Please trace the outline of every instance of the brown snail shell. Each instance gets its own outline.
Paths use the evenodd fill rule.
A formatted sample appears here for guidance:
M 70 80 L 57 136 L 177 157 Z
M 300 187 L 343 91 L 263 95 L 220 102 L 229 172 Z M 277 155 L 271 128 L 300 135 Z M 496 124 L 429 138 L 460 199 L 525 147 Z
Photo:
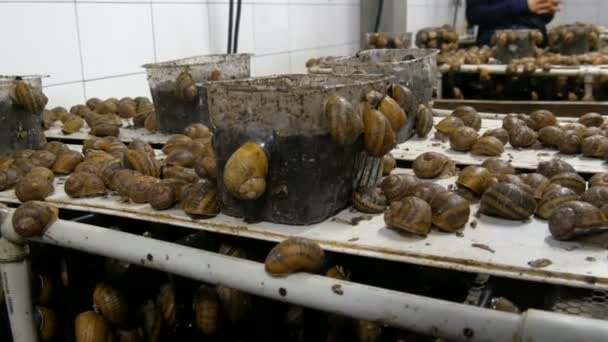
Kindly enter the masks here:
M 581 136 L 575 131 L 571 130 L 563 133 L 559 141 L 558 146 L 559 151 L 564 154 L 576 154 L 580 152 L 582 141 Z
M 517 127 L 523 126 L 527 124 L 516 116 L 518 115 L 513 114 L 509 114 L 503 118 L 502 128 L 509 132 Z
M 580 234 L 585 234 L 592 230 L 602 228 L 606 226 L 606 218 L 600 209 L 587 202 L 577 201 L 571 201 L 562 204 L 553 212 L 549 219 L 549 229 L 553 237 L 559 240 L 568 240 Z
M 169 327 L 174 328 L 176 323 L 176 309 L 175 290 L 173 286 L 169 283 L 161 285 L 157 300 L 157 304 L 160 309 L 162 316 L 163 320 L 167 323 Z
M 375 108 L 377 108 L 384 97 L 384 95 L 377 91 L 374 90 L 370 90 L 365 96 L 365 100 L 368 106 L 365 107 Z
M 69 147 L 65 144 L 58 141 L 50 141 L 52 142 L 47 142 L 43 147 L 44 150 L 52 153 L 58 156 L 62 153 L 69 151 L 70 151 Z
M 534 130 L 529 127 L 525 125 L 521 125 L 514 128 L 509 131 L 509 140 L 510 144 L 514 147 L 529 147 L 533 145 L 537 141 L 538 135 Z
M 198 91 L 195 85 L 194 79 L 190 73 L 186 71 L 182 71 L 178 76 L 176 80 L 176 85 L 175 94 L 178 99 L 184 102 L 192 102 L 198 95 Z
M 185 149 L 177 149 L 173 151 L 166 157 L 165 162 L 169 165 L 174 165 L 184 167 L 192 167 L 194 164 L 195 157 L 192 152 L 184 148 Z
M 70 114 L 79 115 L 77 116 L 81 116 L 85 113 L 90 112 L 95 109 L 94 108 L 90 108 L 85 105 L 81 104 L 77 104 L 77 105 L 72 106 L 69 111 Z
M 416 119 L 416 124 L 415 128 L 418 137 L 426 137 L 433 127 L 433 111 L 423 104 L 420 104 L 417 110 Z
M 50 170 L 48 168 L 36 166 L 35 168 L 34 166 L 26 176 L 31 177 L 37 177 L 42 178 L 47 180 L 47 181 L 52 183 L 54 179 L 54 173 Z
M 467 106 L 460 106 L 455 108 L 451 115 L 459 118 L 463 120 L 465 126 L 470 127 L 478 131 L 480 130 L 481 126 L 481 118 L 477 111 L 473 107 Z
M 576 200 L 578 196 L 573 190 L 562 186 L 558 186 L 548 190 L 544 193 L 542 198 L 536 211 L 536 216 L 544 219 L 548 219 L 551 215 L 555 209 L 563 203 Z
M 14 159 L 14 166 L 18 169 L 23 173 L 26 174 L 30 172 L 33 167 L 35 167 L 35 166 L 31 160 L 29 159 L 19 157 Z
M 297 237 L 293 237 L 282 241 L 278 244 L 270 251 L 265 260 L 265 268 L 266 272 L 272 275 L 286 275 L 291 273 L 300 271 L 309 272 L 316 272 L 322 267 L 325 257 L 323 250 L 316 241 L 305 238 Z
M 128 198 L 134 203 L 141 204 L 148 203 L 149 199 L 149 191 L 152 186 L 161 180 L 154 177 L 145 175 L 140 175 L 132 178 L 132 181 L 128 183 Z
M 128 150 L 126 156 L 129 163 L 133 169 L 138 171 L 143 174 L 159 178 L 160 176 L 160 165 L 158 161 L 153 157 L 149 154 L 145 152 L 137 150 Z
M 377 157 L 381 157 L 393 149 L 396 145 L 395 131 L 391 128 L 391 124 L 383 114 L 376 110 L 369 108 L 363 110 L 364 134 L 364 143 L 366 151 L 370 156 Z
M 537 131 L 547 126 L 557 126 L 557 119 L 553 113 L 547 110 L 538 110 L 533 112 L 529 116 L 530 120 L 529 125 L 533 130 Z
M 193 301 L 193 307 L 195 319 L 195 324 L 198 329 L 206 335 L 215 335 L 219 329 L 220 305 L 218 295 L 215 289 L 205 285 L 201 285 L 195 294 Z
M 493 137 L 497 139 L 504 145 L 506 145 L 509 141 L 509 135 L 507 131 L 503 128 L 498 128 L 494 129 L 486 130 L 482 136 L 482 138 L 485 137 L 489 137 L 487 136 Z
M 118 110 L 118 101 L 115 99 L 110 98 L 96 104 L 94 111 L 100 114 L 105 114 L 116 113 Z
M 388 120 L 394 132 L 398 132 L 405 123 L 407 121 L 407 117 L 404 111 L 396 101 L 389 96 L 385 96 L 380 102 L 378 109 Z
M 35 151 L 29 158 L 33 165 L 34 166 L 38 166 L 43 167 L 49 169 L 52 167 L 56 159 L 56 155 L 51 152 L 43 150 L 38 150 L 40 151 Z
M 158 129 L 158 127 L 156 115 L 153 111 L 149 116 L 148 114 L 144 121 L 144 128 L 149 131 L 152 132 L 156 132 Z
M 365 189 L 361 189 L 361 188 L 353 192 L 352 197 L 353 206 L 358 210 L 365 213 L 380 213 L 384 211 L 387 202 L 386 197 L 382 192 L 381 188 Z
M 266 190 L 266 178 L 268 171 L 268 157 L 262 146 L 250 141 L 245 143 L 231 155 L 224 167 L 223 179 L 226 189 L 234 196 L 243 200 L 255 200 L 262 196 Z
M 471 165 L 464 168 L 457 179 L 456 184 L 467 188 L 477 195 L 481 195 L 490 187 L 494 185 L 497 181 L 496 177 L 487 169 L 483 167 L 479 166 L 475 166 Z
M 455 231 L 463 227 L 468 221 L 470 213 L 470 203 L 462 197 L 452 192 L 441 192 L 435 197 L 431 203 L 432 219 L 432 223 L 440 229 L 444 231 L 451 232 Z
M 439 194 L 448 191 L 444 187 L 439 184 L 430 182 L 419 182 L 419 184 L 414 187 L 411 192 L 412 193 L 407 195 L 419 198 L 430 204 Z
M 536 210 L 537 205 L 533 194 L 523 186 L 509 183 L 498 183 L 490 188 L 482 195 L 480 205 L 480 212 L 487 215 L 499 217 L 512 220 L 521 220 L 529 218 Z
M 355 142 L 363 132 L 364 128 L 361 116 L 345 98 L 337 95 L 332 95 L 325 104 L 325 119 L 327 123 L 327 128 L 332 139 L 337 143 L 343 145 L 349 145 Z
M 558 184 L 571 189 L 579 195 L 586 191 L 586 183 L 585 179 L 578 174 L 574 172 L 562 172 L 551 177 L 550 180 L 552 184 Z
M 102 316 L 92 311 L 87 311 L 82 313 L 81 313 L 76 317 L 74 325 L 75 329 L 76 342 L 108 342 L 111 335 L 109 328 Z
M 181 194 L 181 207 L 184 212 L 191 215 L 210 217 L 217 215 L 219 213 L 219 209 L 217 201 L 217 188 L 214 182 L 203 181 L 195 184 L 189 184 L 184 187 Z
M 608 201 L 608 186 L 593 186 L 586 190 L 582 195 L 580 199 L 581 201 L 589 203 L 599 208 L 605 205 Z
M 413 193 L 413 189 L 421 182 L 415 177 L 410 175 L 400 174 L 395 175 L 389 175 L 388 177 L 384 178 L 381 184 L 381 188 L 387 199 L 389 203 L 395 201 L 399 200 L 404 197 L 409 196 Z
M 477 140 L 479 136 L 476 130 L 470 127 L 464 126 L 457 129 L 451 133 L 449 137 L 450 145 L 454 150 L 465 152 L 471 150 L 472 146 Z
M 87 161 L 85 160 L 77 165 L 73 171 L 74 172 L 86 172 L 96 174 L 98 174 L 108 160 L 104 161 L 97 160 Z
M 16 183 L 15 188 L 15 194 L 18 199 L 22 202 L 33 201 L 42 201 L 54 192 L 54 188 L 52 182 L 50 182 L 45 178 L 33 176 L 27 176 L 22 178 Z
M 405 197 L 400 201 L 392 202 L 388 209 L 384 212 L 384 220 L 387 226 L 397 228 L 412 233 L 427 236 L 431 229 L 432 217 L 430 205 L 422 199 L 415 197 Z
M 184 134 L 192 139 L 202 139 L 207 142 L 211 141 L 212 134 L 208 127 L 203 124 L 199 123 L 194 123 L 184 128 Z
M 133 118 L 133 123 L 134 127 L 139 128 L 143 127 L 145 126 L 145 122 L 149 116 L 154 115 L 154 113 L 148 112 L 143 112 L 141 113 L 137 113 Z
M 75 172 L 69 176 L 65 183 L 65 191 L 67 195 L 73 198 L 92 197 L 103 195 L 107 192 L 103 181 L 97 175 L 85 172 Z
M 216 159 L 214 154 L 211 155 L 201 156 L 195 160 L 194 165 L 194 170 L 198 176 L 202 178 L 206 178 L 215 179 L 217 176 L 217 166 Z
M 128 197 L 128 191 L 130 186 L 137 176 L 143 175 L 141 173 L 135 170 L 125 169 L 119 169 L 113 173 L 109 188 L 114 191 L 118 192 L 122 197 Z
M 82 128 L 84 124 L 84 120 L 81 118 L 77 116 L 73 116 L 65 121 L 63 124 L 62 128 L 62 132 L 66 134 L 71 134 L 77 132 Z
M 391 171 L 395 169 L 396 165 L 396 161 L 394 157 L 390 153 L 384 156 L 383 157 L 383 173 L 382 171 L 383 176 L 389 175 Z
M 192 141 L 193 140 L 189 137 L 185 135 L 181 134 L 176 134 L 178 135 L 173 135 L 170 137 L 162 148 L 163 153 L 167 154 L 167 155 L 174 151 L 174 150 L 183 148 L 188 142 Z
M 118 126 L 112 124 L 102 123 L 98 123 L 91 128 L 90 134 L 95 136 L 102 137 L 111 136 L 115 136 L 115 137 L 119 136 L 120 131 Z
M 151 145 L 138 138 L 130 142 L 128 146 L 128 149 L 135 150 L 140 150 L 145 152 L 151 155 L 152 156 L 154 156 L 154 150 Z
M 606 136 L 606 134 L 604 130 L 603 130 L 599 127 L 586 127 L 586 128 L 582 134 L 581 136 L 584 138 L 585 138 L 596 135 L 605 136 Z
M 572 122 L 561 126 L 562 127 L 564 131 L 572 131 L 577 133 L 578 135 L 582 136 L 585 131 L 587 127 L 584 125 L 580 123 L 576 122 Z
M 15 158 L 13 159 L 21 159 L 19 158 L 25 159 L 29 159 L 33 154 L 33 153 L 37 151 L 30 149 L 23 149 L 16 151 L 13 157 Z
M 574 168 L 568 163 L 558 158 L 554 158 L 548 161 L 540 161 L 537 168 L 537 172 L 548 178 L 550 178 L 560 173 L 565 172 L 576 172 Z
M 151 207 L 156 210 L 162 210 L 170 208 L 180 200 L 182 188 L 187 184 L 181 180 L 175 179 L 165 179 L 153 184 L 148 191 L 148 201 Z
M 589 179 L 589 187 L 602 186 L 608 186 L 608 172 L 601 172 L 603 173 L 598 173 L 593 176 Z
M 123 169 L 123 166 L 121 161 L 117 159 L 113 160 L 101 162 L 97 168 L 96 174 L 102 179 L 104 183 L 107 188 L 116 191 L 113 187 L 113 178 L 116 171 Z
M 72 150 L 68 150 L 57 155 L 55 162 L 52 167 L 52 171 L 57 174 L 68 174 L 72 172 L 78 164 L 80 164 L 84 159 L 83 154 L 77 151 Z
M 471 152 L 476 155 L 491 156 L 497 156 L 501 155 L 504 151 L 504 144 L 498 139 L 492 136 L 485 136 L 487 137 L 482 137 L 477 140 L 473 145 L 471 149 Z
M 235 324 L 244 320 L 252 309 L 252 303 L 251 296 L 248 294 L 236 289 L 218 285 L 216 290 L 218 294 L 221 310 L 232 324 Z
M 448 116 L 437 123 L 436 127 L 437 131 L 438 131 L 447 135 L 449 135 L 458 128 L 464 126 L 464 121 L 461 119 L 457 117 L 453 116 Z
M 110 285 L 105 283 L 101 283 L 96 285 L 93 295 L 93 300 L 95 308 L 99 311 L 103 318 L 113 325 L 122 325 L 128 320 L 128 308 L 127 299 L 124 294 Z
M 163 168 L 162 173 L 165 179 L 169 178 L 173 178 L 182 180 L 187 183 L 195 183 L 199 181 L 199 177 L 193 169 L 183 167 L 179 166 L 168 166 Z
M 14 168 L 6 168 L 8 169 L 4 169 L 0 170 L 0 191 L 3 191 L 11 188 L 15 186 L 15 185 L 21 178 L 21 173 L 18 169 Z
M 528 186 L 532 189 L 533 193 L 535 199 L 540 200 L 545 192 L 548 188 L 552 182 L 548 178 L 538 173 L 527 173 L 519 175 L 519 178 Z
M 595 135 L 584 138 L 581 143 L 581 152 L 583 156 L 595 158 L 604 158 L 604 157 L 608 151 L 608 137 L 601 135 Z
M 583 115 L 578 119 L 578 123 L 588 127 L 599 127 L 604 123 L 604 119 L 602 115 L 598 113 L 588 113 Z
M 43 306 L 36 306 L 34 315 L 38 330 L 38 335 L 42 341 L 47 341 L 52 340 L 55 335 L 57 329 L 57 325 L 56 316 L 53 310 Z
M 390 97 L 395 100 L 404 111 L 413 110 L 415 109 L 414 105 L 415 101 L 415 97 L 411 90 L 405 86 L 395 83 L 390 86 L 389 93 Z
M 363 320 L 357 320 L 357 337 L 359 342 L 377 342 L 381 341 L 382 333 L 382 327 L 379 323 L 371 321 Z
M 39 114 L 44 108 L 48 102 L 48 98 L 43 94 L 41 90 L 33 87 L 28 83 L 22 80 L 14 80 L 14 94 L 15 102 L 20 105 L 24 108 L 29 112 L 33 114 Z
M 455 164 L 450 158 L 440 153 L 434 152 L 425 152 L 416 158 L 413 164 L 413 170 L 416 175 L 421 178 L 427 178 L 427 179 L 450 175 L 455 172 Z
M 125 97 L 120 100 L 117 107 L 117 114 L 122 118 L 131 118 L 136 115 L 137 109 L 137 103 L 132 99 L 128 97 Z
M 518 175 L 512 174 L 504 174 L 499 176 L 498 177 L 498 182 L 503 183 L 509 183 L 527 186 L 527 185 Z M 533 191 L 531 188 L 529 190 Z
M 38 201 L 30 201 L 20 205 L 13 214 L 12 219 L 13 228 L 18 235 L 27 238 L 41 235 L 58 219 L 58 209 L 55 207 L 44 202 Z

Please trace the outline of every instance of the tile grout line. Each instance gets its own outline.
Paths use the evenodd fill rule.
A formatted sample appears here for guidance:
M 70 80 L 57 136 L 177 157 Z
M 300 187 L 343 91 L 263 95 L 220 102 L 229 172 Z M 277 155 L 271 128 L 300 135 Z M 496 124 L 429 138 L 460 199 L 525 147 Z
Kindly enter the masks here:
M 62 3 L 67 4 L 75 2 L 75 3 L 96 4 L 138 4 L 145 5 L 151 2 L 153 4 L 227 4 L 227 2 L 215 1 L 206 1 L 202 0 L 196 1 L 162 1 L 164 0 L 156 1 L 153 0 L 149 1 L 132 1 L 127 0 L 123 1 L 115 0 L 110 0 L 106 1 L 100 0 L 54 0 L 0 0 L 0 3 L 13 3 L 17 4 L 30 3 L 36 4 L 51 3 Z M 258 2 L 244 1 L 243 4 L 252 5 L 262 5 L 283 6 L 287 5 L 292 6 L 314 6 L 318 7 L 337 6 L 350 6 L 355 7 L 359 6 L 358 4 L 348 3 L 285 3 L 263 2 Z
M 211 26 L 210 13 L 211 9 L 208 3 L 205 3 L 207 10 L 207 29 L 208 27 L 207 35 L 207 42 L 208 48 L 207 52 L 209 53 L 213 53 L 214 52 L 212 48 L 211 39 Z
M 156 38 L 156 34 L 154 18 L 154 9 L 152 1 L 149 2 L 150 9 L 151 23 L 152 37 L 153 51 L 153 55 L 155 63 L 159 62 L 158 61 L 157 54 L 158 56 L 157 49 Z
M 85 77 L 84 68 L 84 61 L 81 36 L 80 30 L 78 9 L 78 5 L 76 0 L 73 1 L 74 6 L 75 20 L 75 26 L 76 30 L 78 47 L 80 64 L 81 78 L 82 94 L 85 102 L 87 98 L 86 86 L 84 81 Z
M 288 50 L 289 48 L 289 44 L 291 40 L 290 38 L 291 28 L 291 19 L 290 21 L 291 13 L 291 5 L 289 1 L 287 4 L 287 21 L 288 25 L 287 32 L 288 38 L 287 36 L 288 44 Z M 288 55 L 289 63 L 289 70 L 292 74 L 293 72 L 292 55 L 290 50 Z

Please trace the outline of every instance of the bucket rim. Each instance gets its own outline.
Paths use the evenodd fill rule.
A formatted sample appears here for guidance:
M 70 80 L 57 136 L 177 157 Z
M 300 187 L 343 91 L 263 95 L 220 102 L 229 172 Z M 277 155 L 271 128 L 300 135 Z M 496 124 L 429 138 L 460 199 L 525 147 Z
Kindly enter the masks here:
M 388 66 L 391 65 L 404 65 L 413 63 L 421 61 L 427 59 L 431 57 L 436 57 L 440 53 L 440 49 L 428 49 L 408 48 L 406 49 L 368 49 L 359 51 L 358 53 L 354 55 L 336 59 L 329 62 L 328 61 L 328 65 L 332 67 L 339 66 L 359 66 L 369 64 Z M 371 51 L 391 52 L 402 51 L 418 51 L 424 54 L 422 57 L 418 57 L 410 60 L 402 61 L 361 61 L 359 55 Z
M 255 55 L 252 53 L 238 53 L 236 54 L 219 54 L 197 55 L 182 58 L 163 61 L 159 62 L 149 63 L 144 64 L 140 67 L 147 69 L 160 69 L 177 67 L 192 66 L 203 65 L 214 62 L 225 62 L 229 60 L 233 60 L 242 59 L 246 57 L 250 58 Z M 186 63 L 190 60 L 197 62 L 190 63 Z M 195 61 L 200 58 L 200 61 Z
M 19 78 L 23 80 L 41 79 L 50 77 L 50 75 L 41 74 L 23 75 L 6 75 L 0 74 L 0 83 L 4 83 L 11 82 L 18 79 Z

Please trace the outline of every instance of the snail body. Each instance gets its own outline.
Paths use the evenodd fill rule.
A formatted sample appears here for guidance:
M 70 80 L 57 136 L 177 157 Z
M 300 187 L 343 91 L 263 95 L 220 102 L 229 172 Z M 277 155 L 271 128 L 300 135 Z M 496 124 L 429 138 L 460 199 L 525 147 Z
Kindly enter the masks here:
M 69 176 L 65 183 L 64 188 L 67 195 L 73 198 L 91 197 L 103 195 L 107 192 L 103 180 L 95 174 L 84 172 L 75 172 Z
M 245 143 L 234 152 L 225 164 L 223 178 L 224 184 L 229 192 L 234 196 L 243 200 L 255 200 L 262 196 L 266 190 L 266 178 L 268 171 L 268 158 L 265 152 L 261 146 L 250 141 Z
M 476 155 L 489 156 L 497 156 L 501 155 L 504 151 L 504 143 L 497 138 L 493 136 L 486 136 L 479 139 L 473 144 L 471 148 L 471 152 Z
M 22 178 L 15 184 L 15 194 L 18 199 L 22 202 L 33 201 L 42 201 L 54 192 L 54 188 L 52 182 L 49 182 L 47 178 L 32 176 L 27 176 Z
M 492 129 L 486 130 L 482 136 L 482 138 L 485 137 L 493 137 L 497 139 L 504 145 L 506 145 L 509 141 L 509 135 L 507 131 L 503 128 L 495 128 L 497 129 Z
M 435 178 L 439 176 L 450 175 L 455 172 L 455 164 L 446 156 L 440 153 L 434 152 L 425 152 L 417 157 L 414 161 L 413 166 L 414 173 L 421 178 Z
M 217 201 L 217 189 L 215 183 L 205 181 L 194 184 L 190 184 L 183 188 L 181 196 L 181 208 L 188 214 L 207 217 L 211 217 L 216 215 L 219 213 L 219 209 Z
M 92 311 L 87 311 L 79 314 L 76 318 L 74 322 L 76 342 L 107 342 L 110 338 L 111 334 L 108 326 L 102 316 Z
M 381 189 L 379 188 L 374 188 L 370 189 L 359 189 L 353 192 L 352 197 L 353 206 L 358 210 L 362 212 L 369 213 L 379 213 L 383 212 L 386 206 L 386 198 Z
M 576 192 L 579 195 L 586 191 L 586 183 L 585 179 L 578 174 L 574 172 L 563 172 L 558 174 L 557 174 L 550 178 L 550 182 L 554 184 L 558 184 L 565 187 L 569 188 Z
M 363 109 L 364 137 L 364 143 L 365 149 L 370 156 L 377 157 L 382 157 L 396 146 L 396 140 L 395 131 L 393 130 L 389 121 L 383 114 L 376 110 L 369 108 Z
M 482 194 L 480 205 L 480 212 L 487 215 L 499 217 L 512 220 L 521 220 L 529 218 L 536 210 L 536 202 L 532 193 L 520 185 L 508 183 L 498 183 Z
M 432 220 L 432 224 L 444 231 L 452 232 L 458 230 L 466 224 L 469 218 L 470 212 L 470 203 L 462 197 L 452 192 L 442 192 L 435 197 L 431 203 Z
M 548 219 L 552 215 L 553 211 L 563 203 L 576 200 L 578 196 L 573 190 L 562 186 L 558 186 L 546 191 L 543 195 L 535 214 L 539 217 L 544 219 Z
M 57 155 L 57 157 L 52 167 L 52 171 L 57 174 L 68 174 L 74 171 L 75 167 L 79 164 L 84 160 L 84 155 L 78 151 L 68 150 Z
M 401 174 L 396 175 L 390 175 L 384 179 L 381 184 L 381 188 L 386 197 L 388 202 L 397 201 L 404 197 L 409 196 L 413 193 L 413 189 L 421 182 L 415 177 L 410 175 Z
M 572 201 L 561 204 L 558 208 L 556 208 L 549 219 L 549 229 L 553 237 L 559 240 L 567 240 L 577 236 L 577 235 L 586 233 L 593 229 L 605 227 L 607 222 L 606 218 L 600 209 L 589 203 L 578 201 Z
M 400 201 L 392 202 L 388 209 L 384 212 L 384 220 L 387 226 L 397 228 L 412 233 L 425 236 L 429 233 L 431 229 L 432 219 L 431 208 L 429 204 L 420 198 L 410 196 L 404 198 Z
M 459 151 L 465 152 L 470 150 L 477 140 L 479 136 L 476 130 L 468 126 L 464 126 L 457 129 L 451 133 L 449 137 L 450 145 L 454 150 Z
M 467 188 L 477 195 L 481 195 L 490 187 L 494 185 L 497 181 L 494 175 L 487 169 L 483 167 L 479 166 L 468 166 L 463 169 L 458 178 L 456 184 Z
M 96 285 L 93 295 L 94 306 L 108 322 L 114 325 L 122 325 L 127 321 L 128 315 L 128 311 L 127 300 L 123 293 L 108 284 L 102 283 Z
M 202 284 L 195 293 L 193 307 L 195 319 L 195 324 L 198 329 L 206 335 L 214 335 L 218 332 L 220 323 L 219 321 L 220 313 L 220 305 L 218 295 L 215 289 Z
M 58 219 L 58 209 L 44 202 L 38 201 L 29 201 L 19 206 L 12 215 L 12 223 L 16 233 L 23 237 L 31 237 L 41 235 Z
M 424 105 L 420 104 L 417 110 L 416 119 L 416 123 L 415 127 L 417 136 L 420 137 L 426 137 L 431 130 L 433 126 L 433 113 L 431 109 Z
M 568 163 L 558 158 L 554 158 L 548 161 L 540 161 L 537 168 L 537 172 L 548 178 L 550 178 L 560 173 L 565 172 L 576 172 L 574 168 Z
M 278 244 L 270 251 L 265 260 L 265 268 L 266 272 L 272 275 L 286 275 L 290 273 L 301 271 L 314 272 L 318 271 L 323 265 L 325 257 L 324 253 L 320 246 L 315 242 L 305 238 L 294 237 L 284 240 Z

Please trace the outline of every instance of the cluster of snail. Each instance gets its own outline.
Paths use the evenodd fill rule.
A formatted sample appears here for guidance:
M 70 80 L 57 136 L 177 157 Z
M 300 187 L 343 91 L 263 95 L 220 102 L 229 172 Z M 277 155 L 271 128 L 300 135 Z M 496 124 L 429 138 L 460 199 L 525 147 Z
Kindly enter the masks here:
M 528 43 L 532 43 L 534 47 L 539 45 L 544 41 L 544 37 L 541 31 L 535 30 L 526 30 L 525 29 L 525 34 L 522 34 L 524 31 L 519 32 L 516 30 L 497 30 L 491 38 L 491 43 L 499 48 L 506 48 L 510 45 L 515 44 Z
M 69 111 L 65 108 L 60 106 L 47 110 L 42 113 L 43 128 L 48 129 L 58 120 L 62 122 L 62 131 L 66 134 L 71 134 L 79 131 L 83 127 L 85 122 L 91 129 L 89 134 L 100 137 L 111 136 L 117 137 L 119 134 L 119 129 L 123 124 L 123 119 L 128 119 L 132 118 L 135 126 L 140 127 L 145 127 L 151 131 L 156 131 L 156 125 L 153 105 L 149 99 L 145 97 L 138 97 L 134 99 L 129 97 L 120 99 L 114 98 L 109 98 L 103 101 L 97 98 L 89 98 L 86 103 L 72 106 Z
M 30 113 L 37 114 L 42 111 L 48 102 L 47 96 L 43 93 L 41 89 L 33 87 L 26 81 L 18 77 L 12 82 L 9 93 L 10 98 L 13 103 L 21 107 Z
M 314 57 L 307 60 L 305 64 L 306 68 L 310 68 L 323 66 L 328 64 L 332 62 L 334 60 L 343 57 L 331 56 L 324 56 L 322 57 L 314 58 Z
M 448 25 L 444 25 L 440 27 L 430 27 L 419 30 L 416 35 L 415 40 L 416 45 L 420 48 L 439 49 L 443 52 L 447 52 L 455 50 L 458 48 L 459 36 L 452 26 Z
M 579 23 L 574 24 L 558 25 L 551 29 L 548 34 L 548 43 L 550 48 L 555 51 L 565 52 L 563 50 L 575 44 L 585 41 L 589 45 L 589 50 L 594 51 L 599 48 L 600 36 L 602 29 L 598 25 Z
M 403 49 L 409 47 L 405 44 L 408 44 L 407 37 L 404 37 L 399 34 L 392 33 L 378 32 L 373 32 L 375 33 L 368 34 L 366 42 L 369 49 Z
M 485 45 L 482 47 L 477 47 L 477 46 L 464 49 L 463 48 L 451 51 L 443 52 L 437 57 L 437 65 L 448 65 L 451 72 L 458 72 L 463 64 L 471 65 L 488 64 L 495 55 L 495 49 Z

